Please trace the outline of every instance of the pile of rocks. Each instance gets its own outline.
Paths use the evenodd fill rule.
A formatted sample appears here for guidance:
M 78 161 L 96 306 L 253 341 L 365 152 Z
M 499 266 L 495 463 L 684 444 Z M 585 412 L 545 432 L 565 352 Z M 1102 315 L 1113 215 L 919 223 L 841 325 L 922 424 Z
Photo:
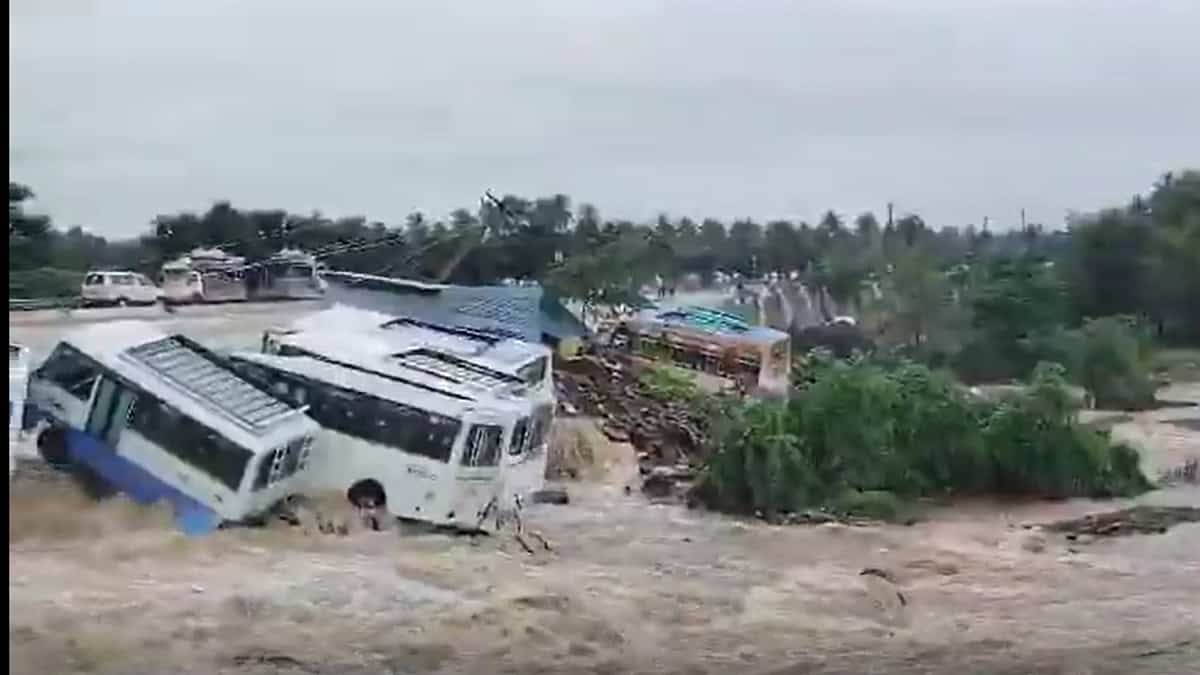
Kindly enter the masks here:
M 559 399 L 563 415 L 582 414 L 597 418 L 604 436 L 615 442 L 629 442 L 638 454 L 639 469 L 643 477 L 643 491 L 654 498 L 668 498 L 682 493 L 681 489 L 690 483 L 709 452 L 706 433 L 706 420 L 683 401 L 664 401 L 651 397 L 639 380 L 648 366 L 641 360 L 619 352 L 607 352 L 565 363 L 557 369 Z
M 1189 522 L 1200 522 L 1200 507 L 1170 507 L 1136 506 L 1131 508 L 1100 514 L 1090 514 L 1080 518 L 1066 520 L 1046 525 L 1045 530 L 1064 533 L 1069 540 L 1088 539 L 1101 536 L 1119 536 L 1135 534 L 1155 534 L 1164 533 L 1171 527 L 1177 524 Z

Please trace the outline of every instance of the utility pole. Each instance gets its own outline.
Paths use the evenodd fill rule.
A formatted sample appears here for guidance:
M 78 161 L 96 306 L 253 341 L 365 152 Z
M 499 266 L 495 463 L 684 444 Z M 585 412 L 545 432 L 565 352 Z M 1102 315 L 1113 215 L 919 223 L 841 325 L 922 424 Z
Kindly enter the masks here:
M 887 226 L 890 230 L 894 224 L 893 218 L 894 214 L 894 202 L 888 202 L 887 207 Z
M 1027 229 L 1026 212 L 1024 208 L 1021 208 L 1020 213 L 1021 229 L 1023 231 Z

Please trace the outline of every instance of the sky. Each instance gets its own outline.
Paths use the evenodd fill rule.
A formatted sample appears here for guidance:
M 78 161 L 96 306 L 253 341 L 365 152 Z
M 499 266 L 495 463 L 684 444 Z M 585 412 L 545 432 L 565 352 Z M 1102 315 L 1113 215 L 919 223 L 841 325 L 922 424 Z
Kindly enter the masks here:
M 10 178 L 34 187 L 40 209 L 64 227 L 77 224 L 108 237 L 139 235 L 156 214 L 203 209 L 222 198 L 239 207 L 359 215 L 396 224 L 415 209 L 437 218 L 458 207 L 474 208 L 485 190 L 531 197 L 559 193 L 596 205 L 606 217 L 650 220 L 660 212 L 693 217 L 815 220 L 830 208 L 851 217 L 864 210 L 920 213 L 933 226 L 990 223 L 996 230 L 1014 225 L 1024 208 L 1030 220 L 1057 226 L 1071 209 L 1086 211 L 1121 203 L 1169 170 L 1200 166 L 1200 2 L 1194 0 L 260 0 L 13 0 L 10 4 Z

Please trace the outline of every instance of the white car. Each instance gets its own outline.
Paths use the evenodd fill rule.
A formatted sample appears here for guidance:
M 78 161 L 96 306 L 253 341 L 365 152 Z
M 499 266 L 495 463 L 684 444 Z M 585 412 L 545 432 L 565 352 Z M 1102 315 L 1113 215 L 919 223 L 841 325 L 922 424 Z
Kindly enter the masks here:
M 94 271 L 87 274 L 81 289 L 81 296 L 85 306 L 112 305 L 154 304 L 159 301 L 162 295 L 162 290 L 143 274 L 130 271 Z

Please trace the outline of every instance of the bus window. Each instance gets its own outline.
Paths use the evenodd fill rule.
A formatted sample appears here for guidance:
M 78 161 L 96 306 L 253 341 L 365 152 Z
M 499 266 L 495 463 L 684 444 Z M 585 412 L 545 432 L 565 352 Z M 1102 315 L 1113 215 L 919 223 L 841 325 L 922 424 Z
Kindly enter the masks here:
M 540 406 L 535 411 L 530 434 L 531 437 L 529 447 L 534 448 L 538 448 L 545 442 L 551 427 L 553 417 L 553 410 L 551 406 Z
M 498 464 L 503 431 L 502 427 L 495 425 L 473 425 L 467 438 L 466 447 L 462 460 L 462 466 L 494 466 Z
M 137 399 L 129 423 L 129 428 L 160 448 L 235 491 L 239 489 L 242 477 L 252 456 L 251 452 L 232 443 L 220 435 L 152 397 L 142 393 Z
M 521 418 L 514 427 L 509 449 L 509 455 L 519 455 L 525 452 L 529 447 L 529 441 L 531 437 L 530 430 L 530 418 Z
M 535 361 L 520 368 L 517 373 L 520 378 L 528 385 L 538 385 L 544 381 L 547 367 L 547 357 L 540 357 Z
M 89 359 L 74 349 L 60 344 L 45 363 L 38 369 L 37 374 L 67 391 L 73 397 L 81 401 L 86 401 L 90 398 L 92 387 L 100 372 L 97 366 Z
M 377 400 L 379 419 L 386 421 L 385 435 L 379 441 L 410 453 L 427 457 L 442 462 L 449 461 L 458 427 L 458 422 L 454 419 L 430 413 L 395 402 L 381 400 Z
M 256 491 L 264 489 L 275 483 L 296 473 L 301 468 L 301 459 L 307 439 L 302 438 L 289 443 L 282 451 L 282 453 L 274 452 L 266 453 L 261 459 L 252 490 Z
M 397 402 L 381 399 L 361 393 L 315 382 L 308 382 L 305 387 L 296 386 L 291 395 L 300 404 L 306 397 L 310 406 L 307 414 L 322 426 L 370 443 L 375 443 L 442 462 L 449 461 L 460 424 L 456 419 L 423 411 Z

